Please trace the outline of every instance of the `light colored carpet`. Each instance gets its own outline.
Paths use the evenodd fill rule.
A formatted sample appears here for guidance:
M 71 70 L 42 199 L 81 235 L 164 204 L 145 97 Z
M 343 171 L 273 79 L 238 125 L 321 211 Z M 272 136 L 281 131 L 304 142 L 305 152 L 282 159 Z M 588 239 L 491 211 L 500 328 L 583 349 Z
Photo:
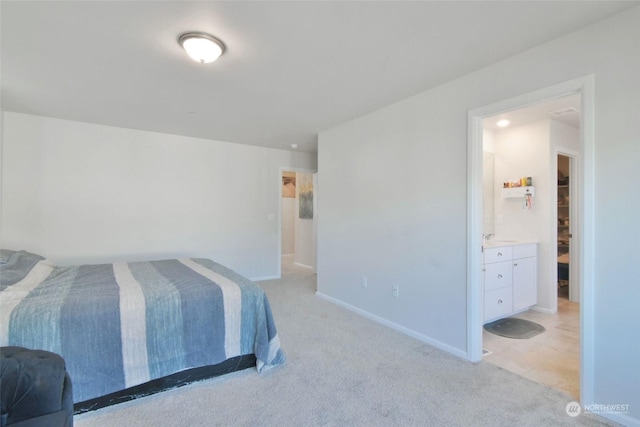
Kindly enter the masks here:
M 571 418 L 565 412 L 566 405 L 573 400 L 570 396 L 525 379 L 488 363 L 472 364 L 332 304 L 315 296 L 316 277 L 309 269 L 296 267 L 289 262 L 283 266 L 283 279 L 261 282 L 269 297 L 283 348 L 288 359 L 285 365 L 259 375 L 252 369 L 197 383 L 118 405 L 75 416 L 75 427 L 112 426 L 437 426 L 543 426 L 606 425 L 605 420 L 589 414 Z

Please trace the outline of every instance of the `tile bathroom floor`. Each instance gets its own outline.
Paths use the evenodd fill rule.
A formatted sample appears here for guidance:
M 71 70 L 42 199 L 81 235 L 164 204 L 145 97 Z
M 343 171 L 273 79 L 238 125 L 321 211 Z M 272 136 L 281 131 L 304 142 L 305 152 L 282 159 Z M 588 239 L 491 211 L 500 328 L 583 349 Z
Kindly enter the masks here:
M 565 392 L 579 400 L 579 386 L 580 340 L 579 320 L 580 316 L 579 304 L 572 302 L 565 298 L 558 298 L 558 313 L 551 315 L 530 310 L 514 316 L 541 324 L 545 327 L 546 331 L 530 339 L 512 339 L 498 336 L 483 330 L 483 348 L 491 353 L 484 355 L 483 360 L 503 368 L 531 380 Z

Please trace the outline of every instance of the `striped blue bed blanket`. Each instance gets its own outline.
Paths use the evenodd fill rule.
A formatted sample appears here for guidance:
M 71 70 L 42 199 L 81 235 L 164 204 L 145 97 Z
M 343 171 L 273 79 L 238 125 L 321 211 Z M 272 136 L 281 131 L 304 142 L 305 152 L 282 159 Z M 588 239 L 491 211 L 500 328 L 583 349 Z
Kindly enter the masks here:
M 43 257 L 23 251 L 2 250 L 0 264 L 0 346 L 18 346 L 55 352 L 64 358 L 73 384 L 74 402 L 82 402 L 191 368 L 217 364 L 235 356 L 255 354 L 259 372 L 285 361 L 266 294 L 258 285 L 222 265 L 206 259 L 181 259 L 96 265 L 57 266 Z

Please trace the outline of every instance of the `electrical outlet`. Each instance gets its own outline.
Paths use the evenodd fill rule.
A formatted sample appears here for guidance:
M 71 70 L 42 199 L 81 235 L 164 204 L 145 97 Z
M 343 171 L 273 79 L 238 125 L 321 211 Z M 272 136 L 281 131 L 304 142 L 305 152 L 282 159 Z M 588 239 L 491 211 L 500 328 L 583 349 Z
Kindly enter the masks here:
M 393 287 L 392 285 L 392 293 L 393 297 L 398 298 L 399 296 L 399 286 L 394 285 Z
M 367 288 L 368 286 L 368 281 L 367 276 L 362 276 L 361 279 L 361 284 L 362 288 Z

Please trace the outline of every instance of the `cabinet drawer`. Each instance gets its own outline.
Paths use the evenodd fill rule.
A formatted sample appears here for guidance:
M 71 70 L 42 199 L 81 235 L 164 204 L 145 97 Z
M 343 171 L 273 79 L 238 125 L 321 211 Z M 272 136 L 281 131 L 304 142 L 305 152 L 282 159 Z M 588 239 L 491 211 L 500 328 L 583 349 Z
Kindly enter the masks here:
M 513 250 L 511 246 L 504 246 L 506 247 L 486 248 L 484 250 L 484 264 L 512 260 L 512 250 Z
M 505 262 L 500 262 L 484 265 L 484 281 L 485 291 L 506 287 L 512 287 L 512 282 L 513 272 L 512 261 L 503 261 Z
M 492 290 L 485 293 L 484 310 L 484 321 L 492 320 L 504 316 L 511 314 L 513 310 L 513 303 L 512 288 L 510 287 Z
M 513 259 L 532 257 L 536 257 L 537 253 L 537 244 L 532 244 L 514 245 L 512 255 Z

